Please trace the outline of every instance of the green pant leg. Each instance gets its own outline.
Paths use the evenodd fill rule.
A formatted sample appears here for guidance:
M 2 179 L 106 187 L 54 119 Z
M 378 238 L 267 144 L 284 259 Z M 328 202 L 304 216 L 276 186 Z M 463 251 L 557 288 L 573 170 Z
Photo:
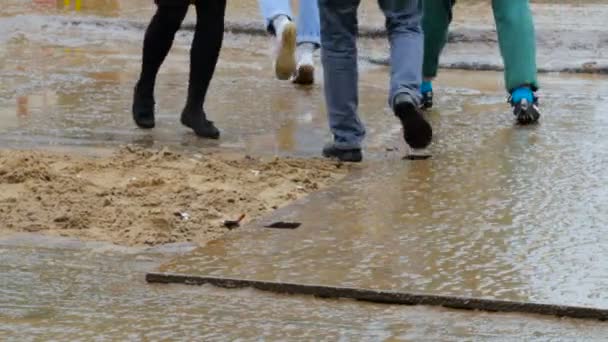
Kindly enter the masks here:
M 422 24 L 424 35 L 424 51 L 423 74 L 424 78 L 432 78 L 436 76 L 438 68 L 440 54 L 447 42 L 449 25 L 452 19 L 452 10 L 455 0 L 421 0 L 423 4 L 423 17 Z
M 492 3 L 494 16 L 496 24 L 500 49 L 503 58 L 505 69 L 505 81 L 506 89 L 510 92 L 516 88 L 523 85 L 530 85 L 535 91 L 538 87 L 536 59 L 536 49 L 535 32 L 531 9 L 530 10 L 529 0 L 493 0 Z

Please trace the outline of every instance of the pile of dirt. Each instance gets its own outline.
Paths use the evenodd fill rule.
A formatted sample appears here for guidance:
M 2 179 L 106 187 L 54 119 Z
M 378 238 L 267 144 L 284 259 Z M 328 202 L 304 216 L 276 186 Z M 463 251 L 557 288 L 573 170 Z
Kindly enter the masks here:
M 111 242 L 126 245 L 153 245 L 166 243 L 190 241 L 202 244 L 225 233 L 224 220 L 237 218 L 246 213 L 245 221 L 251 220 L 330 184 L 343 177 L 347 171 L 343 164 L 322 160 L 277 158 L 266 160 L 244 156 L 229 156 L 220 154 L 185 156 L 166 150 L 147 150 L 128 146 L 107 157 L 90 157 L 41 151 L 24 151 L 0 150 L 0 234 L 5 235 L 17 232 L 31 232 Z

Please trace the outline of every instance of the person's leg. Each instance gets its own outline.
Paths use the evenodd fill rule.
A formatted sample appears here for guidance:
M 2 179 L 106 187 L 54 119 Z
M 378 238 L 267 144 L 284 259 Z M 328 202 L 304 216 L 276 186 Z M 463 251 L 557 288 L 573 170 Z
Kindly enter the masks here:
M 529 86 L 534 90 L 538 89 L 536 58 L 536 51 L 535 30 L 531 10 L 529 4 L 529 0 L 493 0 L 492 3 L 499 41 L 500 50 L 503 57 L 505 69 L 505 83 L 506 89 L 509 93 L 521 86 Z
M 214 73 L 222 44 L 224 29 L 224 19 L 226 4 L 226 0 L 196 0 L 197 22 L 191 49 L 190 73 L 187 103 L 182 114 L 181 122 L 185 125 L 193 129 L 196 134 L 200 136 L 215 139 L 219 138 L 219 132 L 212 122 L 208 121 L 203 107 L 208 88 Z
M 324 72 L 324 90 L 330 128 L 334 138 L 333 143 L 325 147 L 323 153 L 327 157 L 335 157 L 345 161 L 361 161 L 361 144 L 365 134 L 365 129 L 357 113 L 358 103 L 358 80 L 356 39 L 357 35 L 357 10 L 360 0 L 319 0 L 319 5 L 321 24 L 321 56 Z
M 538 88 L 536 58 L 536 49 L 535 32 L 532 14 L 529 4 L 529 0 L 493 0 L 492 3 L 498 35 L 500 50 L 503 57 L 505 72 L 505 83 L 506 89 L 511 95 L 511 102 L 514 107 L 514 113 L 520 123 L 525 124 L 537 121 L 540 115 L 539 111 L 535 103 L 536 101 L 534 93 Z
M 156 78 L 160 67 L 165 59 L 172 45 L 175 34 L 179 29 L 188 9 L 188 5 L 187 1 L 182 1 L 181 5 L 174 5 L 168 6 L 163 2 L 159 0 L 156 14 L 153 17 L 146 31 L 143 46 L 142 66 L 140 77 L 135 88 L 132 112 L 134 120 L 139 127 L 144 128 L 153 128 L 155 124 L 154 119 L 154 90 Z
M 422 12 L 420 0 L 403 0 L 398 3 L 390 0 L 379 0 L 380 4 L 386 17 L 386 27 L 390 43 L 391 73 L 389 104 L 403 124 L 405 141 L 413 148 L 424 148 L 430 144 L 432 137 L 432 131 L 431 127 L 418 109 L 420 104 L 420 92 L 421 74 L 423 59 L 423 36 L 420 24 Z
M 433 104 L 433 96 L 432 81 L 437 75 L 440 55 L 448 39 L 448 28 L 452 18 L 452 10 L 455 0 L 438 0 L 426 1 L 422 0 L 423 12 L 422 26 L 424 34 L 424 51 L 423 74 L 423 81 L 421 87 L 421 92 L 423 97 L 422 102 L 424 108 L 431 108 Z
M 290 0 L 260 0 L 258 1 L 262 15 L 265 18 L 268 32 L 276 37 L 274 56 L 275 75 L 278 79 L 285 80 L 289 79 L 294 74 L 296 67 L 296 60 L 295 56 L 296 42 L 296 27 L 292 19 Z
M 292 20 L 292 13 L 291 9 L 290 0 L 258 0 L 258 4 L 260 9 L 261 14 L 266 21 L 267 29 L 271 34 L 275 34 L 275 29 L 273 24 L 273 20 L 280 16 L 284 16 L 291 20 Z
M 320 20 L 317 0 L 299 0 L 299 15 L 297 21 L 297 48 L 296 52 L 297 68 L 293 79 L 294 83 L 305 84 L 312 84 L 314 81 L 314 65 L 313 56 L 314 52 L 320 45 Z
M 318 1 L 303 0 L 299 0 L 299 14 L 297 20 L 297 44 L 308 43 L 312 43 L 318 48 L 321 42 L 320 37 L 320 16 L 319 12 Z

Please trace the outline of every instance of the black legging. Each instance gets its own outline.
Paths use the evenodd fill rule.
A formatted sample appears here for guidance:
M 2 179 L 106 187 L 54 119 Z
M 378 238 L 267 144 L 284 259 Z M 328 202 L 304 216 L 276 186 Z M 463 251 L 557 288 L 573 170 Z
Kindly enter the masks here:
M 226 5 L 226 0 L 196 0 L 197 23 L 191 49 L 190 74 L 188 92 L 187 108 L 195 110 L 202 110 L 206 94 L 216 66 L 222 44 L 224 27 L 224 17 Z M 144 97 L 152 97 L 157 74 L 171 47 L 176 33 L 179 29 L 188 9 L 189 1 L 179 0 L 156 0 L 158 8 L 147 29 L 145 34 L 143 50 L 142 67 L 138 89 Z

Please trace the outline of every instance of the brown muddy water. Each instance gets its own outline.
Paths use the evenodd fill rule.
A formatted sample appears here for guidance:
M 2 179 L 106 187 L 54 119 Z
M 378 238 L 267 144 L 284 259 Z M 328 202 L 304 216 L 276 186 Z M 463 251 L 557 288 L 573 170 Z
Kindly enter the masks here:
M 601 75 L 542 74 L 542 124 L 528 128 L 515 127 L 505 102 L 500 72 L 443 71 L 437 82 L 437 109 L 429 113 L 437 135 L 428 161 L 410 163 L 399 160 L 407 151 L 400 139 L 400 129 L 386 107 L 387 68 L 361 62 L 361 113 L 368 126 L 367 163 L 342 183 L 264 218 L 302 221 L 304 226 L 292 232 L 260 230 L 255 224 L 227 236 L 192 254 L 193 245 L 176 245 L 147 249 L 28 236 L 6 237 L 0 241 L 0 336 L 7 340 L 375 340 L 608 340 L 608 327 L 602 323 L 532 316 L 465 312 L 419 307 L 401 307 L 268 294 L 250 290 L 228 291 L 209 287 L 157 286 L 144 284 L 144 274 L 175 258 L 167 267 L 182 272 L 406 290 L 579 305 L 608 308 L 607 237 L 608 169 L 608 79 Z M 189 31 L 181 32 L 158 81 L 159 126 L 152 133 L 134 129 L 129 114 L 131 90 L 139 68 L 141 28 L 153 11 L 152 0 L 21 1 L 4 0 L 0 16 L 0 147 L 59 148 L 65 151 L 112 148 L 129 143 L 145 147 L 169 147 L 189 154 L 209 148 L 250 153 L 304 157 L 317 156 L 327 134 L 320 75 L 318 84 L 306 89 L 273 80 L 268 42 L 266 37 L 228 34 L 209 98 L 209 111 L 224 133 L 220 142 L 201 141 L 177 123 L 187 81 Z M 604 1 L 544 1 L 533 4 L 539 31 L 571 32 L 562 41 L 550 36 L 540 43 L 540 66 L 560 67 L 607 59 L 605 42 L 590 39 L 603 28 L 607 7 Z M 486 1 L 462 2 L 457 11 L 455 29 L 473 33 L 493 29 Z M 476 58 L 489 63 L 499 63 L 494 47 L 486 40 L 473 46 L 455 44 L 446 52 L 446 64 Z M 230 21 L 256 21 L 257 3 L 249 1 L 231 1 L 228 13 Z M 375 2 L 364 2 L 362 25 L 382 26 Z M 375 40 L 362 40 L 362 56 L 382 56 L 384 44 Z M 585 38 L 585 44 L 572 45 L 572 31 Z
M 608 336 L 606 325 L 593 322 L 518 315 L 480 313 L 427 308 L 368 304 L 346 300 L 324 300 L 298 296 L 281 296 L 250 290 L 225 290 L 203 286 L 155 286 L 144 284 L 144 272 L 154 269 L 158 263 L 177 252 L 187 252 L 187 246 L 168 246 L 161 249 L 144 251 L 92 243 L 86 244 L 64 240 L 17 238 L 0 243 L 0 254 L 2 258 L 0 288 L 0 333 L 6 341 L 68 340 L 135 341 L 199 340 L 212 341 L 235 340 L 309 340 L 324 341 L 347 340 L 394 341 L 426 340 L 443 341 L 474 340 L 480 341 L 495 340 L 605 340 Z

